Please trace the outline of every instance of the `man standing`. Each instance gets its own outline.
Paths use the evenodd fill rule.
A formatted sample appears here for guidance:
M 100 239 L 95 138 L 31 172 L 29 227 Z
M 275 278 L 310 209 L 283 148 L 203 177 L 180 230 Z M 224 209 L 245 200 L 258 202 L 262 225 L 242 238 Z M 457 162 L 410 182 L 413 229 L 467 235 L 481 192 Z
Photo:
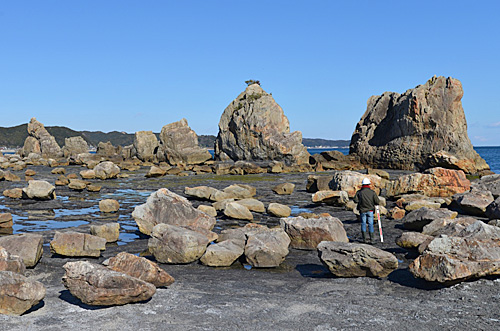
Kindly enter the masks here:
M 377 195 L 370 187 L 371 182 L 368 178 L 364 178 L 362 182 L 362 188 L 358 191 L 356 193 L 354 197 L 354 202 L 357 203 L 357 208 L 360 213 L 361 223 L 361 228 L 363 240 L 366 243 L 371 243 L 375 241 L 374 236 L 374 225 L 373 227 L 375 205 L 381 204 Z M 368 220 L 369 236 L 370 240 L 367 242 L 366 224 Z

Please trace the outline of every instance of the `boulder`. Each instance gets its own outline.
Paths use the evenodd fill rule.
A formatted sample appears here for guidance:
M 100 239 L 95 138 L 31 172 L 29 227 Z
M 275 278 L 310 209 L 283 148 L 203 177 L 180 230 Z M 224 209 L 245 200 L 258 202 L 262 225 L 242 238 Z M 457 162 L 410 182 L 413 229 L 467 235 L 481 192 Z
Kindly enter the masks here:
M 70 182 L 70 181 L 66 176 L 62 175 L 61 174 L 55 182 L 55 186 L 65 186 L 69 184 Z
M 17 182 L 21 180 L 20 177 L 15 174 L 14 174 L 9 171 L 5 171 L 4 174 L 4 180 L 11 182 Z
M 348 193 L 349 197 L 353 198 L 356 192 L 361 189 L 362 185 L 362 180 L 366 178 L 370 179 L 371 183 L 371 187 L 379 196 L 381 191 L 385 186 L 386 181 L 379 177 L 380 176 L 363 174 L 353 171 L 338 171 L 340 172 L 335 172 L 329 185 L 331 190 L 338 191 L 345 191 Z
M 237 200 L 236 203 L 237 203 L 244 206 L 249 209 L 248 210 L 260 213 L 264 213 L 266 211 L 264 203 L 258 200 L 252 198 L 248 198 L 246 199 Z
M 39 303 L 45 296 L 45 287 L 38 281 L 28 279 L 28 278 L 18 273 L 10 271 L 0 271 L 0 314 L 13 315 L 21 315 Z
M 469 215 L 484 217 L 486 212 L 487 207 L 494 201 L 493 195 L 488 191 L 476 189 L 473 189 L 469 192 L 453 195 L 453 201 L 458 207 L 461 211 Z
M 152 193 L 145 204 L 135 207 L 132 216 L 138 225 L 140 231 L 145 234 L 150 235 L 152 230 L 155 225 L 162 223 L 186 227 L 204 234 L 213 240 L 216 234 L 210 231 L 214 226 L 216 222 L 215 217 L 210 216 L 203 212 L 195 208 L 188 202 L 186 198 L 180 196 L 164 188 Z
M 423 227 L 422 234 L 433 236 L 438 236 L 442 234 L 453 236 L 458 235 L 463 229 L 477 221 L 474 217 L 463 217 L 459 218 L 449 219 L 444 218 L 440 219 L 437 219 L 426 225 Z
M 223 211 L 226 207 L 228 203 L 233 202 L 236 200 L 234 199 L 226 199 L 212 203 L 212 206 L 218 211 Z
M 281 161 L 287 164 L 308 164 L 310 155 L 302 144 L 302 134 L 298 131 L 291 133 L 289 123 L 281 108 L 275 101 L 271 95 L 267 93 L 257 84 L 251 84 L 224 110 L 219 123 L 219 132 L 215 144 L 215 158 L 222 161 L 230 159 L 234 161 L 241 160 L 272 160 Z
M 453 212 L 449 210 L 445 209 L 430 209 L 425 207 L 417 210 L 412 211 L 406 215 L 403 219 L 403 227 L 408 230 L 418 231 L 421 232 L 425 226 L 435 220 L 442 219 L 454 219 L 458 214 L 457 212 Z
M 444 151 L 456 157 L 467 169 L 461 169 L 469 173 L 477 173 L 482 171 L 489 170 L 489 166 L 474 150 L 467 133 L 467 124 L 461 102 L 463 92 L 461 82 L 453 78 L 433 77 L 423 85 L 408 90 L 403 94 L 392 92 L 386 92 L 379 96 L 372 96 L 368 101 L 367 109 L 356 127 L 351 139 L 350 153 L 359 157 L 361 163 L 377 168 L 413 170 L 424 170 L 433 165 L 428 163 L 428 158 L 437 152 Z
M 0 213 L 0 228 L 9 228 L 13 226 L 13 219 L 11 213 Z
M 321 260 L 336 277 L 386 277 L 398 267 L 398 260 L 394 255 L 370 245 L 362 244 L 325 241 L 319 244 L 317 248 Z
M 100 191 L 102 187 L 98 185 L 90 184 L 88 185 L 87 186 L 87 191 L 90 192 L 100 192 Z
M 488 218 L 491 219 L 500 219 L 500 197 L 499 197 L 488 205 L 488 206 L 485 213 Z
M 404 218 L 406 213 L 407 212 L 403 209 L 396 207 L 394 207 L 391 211 L 391 218 L 395 220 L 400 220 Z
M 420 199 L 422 200 L 417 200 L 408 202 L 406 205 L 404 210 L 409 212 L 423 208 L 432 209 L 440 209 L 441 207 L 441 203 L 433 201 L 429 199 Z
M 397 180 L 389 182 L 387 185 L 387 196 L 394 196 L 412 193 L 418 193 L 430 197 L 449 197 L 455 194 L 470 191 L 470 182 L 466 177 L 463 171 L 459 170 L 452 170 L 441 168 L 433 168 L 425 171 L 425 173 L 415 173 L 399 177 Z
M 96 154 L 97 155 L 102 156 L 106 156 L 111 157 L 116 155 L 120 155 L 122 152 L 122 148 L 123 147 L 119 146 L 114 147 L 110 141 L 106 142 L 99 142 L 97 147 Z
M 497 199 L 500 195 L 500 174 L 496 174 L 492 175 L 483 176 L 478 180 L 477 184 L 480 186 L 484 187 L 486 190 L 491 192 L 495 199 Z
M 120 172 L 120 168 L 112 162 L 110 161 L 104 161 L 106 162 L 102 162 L 95 166 L 93 170 L 94 170 L 96 177 L 103 180 L 116 178 Z
M 244 254 L 244 249 L 240 241 L 230 239 L 214 244 L 208 246 L 205 253 L 200 260 L 204 265 L 215 267 L 226 267 L 230 266 L 240 257 Z
M 312 164 L 316 166 L 317 171 L 324 170 L 358 170 L 366 168 L 360 163 L 358 158 L 352 155 L 344 155 L 342 152 L 333 150 L 335 151 L 326 151 L 316 154 L 311 157 L 310 162 L 312 161 Z
M 118 223 L 106 223 L 108 224 L 98 225 L 91 225 L 90 228 L 90 232 L 92 235 L 106 239 L 106 242 L 109 243 L 118 241 L 119 237 L 120 229 L 120 224 Z
M 8 189 L 3 191 L 3 195 L 6 197 L 14 199 L 18 199 L 22 198 L 23 193 L 23 189 L 19 188 L 14 188 L 12 189 Z
M 330 205 L 339 206 L 343 206 L 349 201 L 349 197 L 347 192 L 345 191 L 336 191 L 328 190 L 324 191 L 318 191 L 312 195 L 312 202 L 317 203 L 325 203 Z
M 158 151 L 159 143 L 157 139 L 155 134 L 151 131 L 140 131 L 135 133 L 134 139 L 133 146 L 135 153 L 132 153 L 140 160 L 146 162 L 151 162 L 155 161 L 155 155 Z
M 68 188 L 69 188 L 76 191 L 83 191 L 87 186 L 87 182 L 77 179 L 69 179 L 69 181 Z
M 290 243 L 290 239 L 286 233 L 281 229 L 271 229 L 249 235 L 244 250 L 247 262 L 253 267 L 262 268 L 277 267 L 282 263 L 289 252 L 288 247 Z
M 55 186 L 54 186 L 46 181 L 38 180 L 30 180 L 28 183 L 28 187 L 23 188 L 23 192 L 25 197 L 29 199 L 42 200 L 48 200 L 55 199 Z
M 404 248 L 418 248 L 421 244 L 425 242 L 433 239 L 433 237 L 431 236 L 416 232 L 404 232 L 397 238 L 396 239 L 396 244 L 401 247 Z
M 0 246 L 0 272 L 3 271 L 11 271 L 20 274 L 24 275 L 26 267 L 22 259 L 18 256 L 10 254 L 6 249 Z
M 104 199 L 99 202 L 99 208 L 101 212 L 106 213 L 114 213 L 118 211 L 120 207 L 119 202 L 113 199 Z
M 146 174 L 145 176 L 148 178 L 153 178 L 160 177 L 166 175 L 167 171 L 167 170 L 157 166 L 152 165 L 150 169 Z
M 25 172 L 25 176 L 33 177 L 34 176 L 37 174 L 36 171 L 35 171 L 32 169 L 27 169 Z M 2 176 L 0 173 L 0 180 L 2 179 L 1 176 Z
M 296 249 L 315 250 L 321 241 L 328 241 L 349 242 L 346 232 L 341 221 L 337 218 L 330 216 L 326 216 L 308 219 L 298 216 L 300 217 L 284 218 L 280 219 L 280 226 L 287 234 L 291 240 L 291 247 Z
M 57 143 L 54 137 L 45 129 L 44 125 L 36 120 L 36 118 L 32 118 L 28 124 L 27 129 L 29 135 L 25 142 L 24 146 L 21 153 L 23 156 L 27 156 L 32 152 L 41 154 L 44 158 L 53 157 L 60 157 L 63 155 L 60 147 Z
M 307 177 L 306 190 L 307 192 L 314 193 L 318 191 L 323 191 L 330 190 L 329 184 L 333 178 L 333 176 L 308 175 L 310 176 Z
M 148 246 L 150 251 L 158 262 L 172 264 L 182 264 L 194 262 L 200 258 L 204 253 L 210 241 L 206 236 L 200 233 L 183 227 L 161 223 L 152 228 L 151 237 L 148 242 Z
M 99 257 L 101 253 L 106 247 L 106 239 L 92 235 L 74 232 L 58 232 L 56 231 L 53 239 L 50 243 L 50 249 L 52 253 L 64 256 L 77 257 L 82 257 L 86 256 L 91 257 Z
M 223 189 L 223 193 L 229 194 L 229 198 L 242 199 L 248 198 L 252 198 L 256 193 L 256 188 L 249 185 L 241 184 L 233 184 Z
M 411 263 L 409 267 L 412 274 L 416 277 L 422 278 L 428 281 L 435 281 L 443 283 L 461 281 L 469 279 L 500 274 L 500 228 L 478 221 L 464 228 L 457 236 L 449 236 L 443 235 L 431 241 L 421 255 Z
M 96 174 L 94 170 L 90 169 L 88 170 L 86 170 L 80 171 L 80 176 L 84 179 L 94 179 L 96 176 Z
M 272 190 L 274 192 L 277 194 L 282 195 L 289 195 L 293 193 L 295 186 L 295 184 L 291 183 L 282 183 L 273 187 Z
M 140 257 L 126 252 L 122 252 L 108 260 L 106 266 L 110 269 L 139 279 L 152 284 L 158 287 L 164 287 L 169 286 L 174 283 L 175 279 L 155 263 L 143 257 Z
M 70 157 L 74 157 L 82 153 L 86 153 L 89 151 L 89 147 L 87 142 L 80 136 L 75 136 L 77 137 L 73 137 L 65 138 L 65 145 L 62 149 L 63 156 L 67 158 Z
M 160 134 L 160 142 L 157 153 L 157 157 L 159 161 L 165 161 L 172 165 L 187 164 L 200 164 L 213 158 L 212 157 L 208 150 L 199 146 L 198 141 L 198 137 L 194 131 L 188 126 L 187 120 L 183 118 L 180 121 L 168 124 L 163 127 Z
M 291 215 L 291 208 L 285 205 L 277 203 L 270 203 L 268 206 L 267 211 L 269 214 L 278 217 L 287 217 Z
M 231 202 L 226 205 L 226 207 L 224 210 L 224 214 L 228 217 L 237 219 L 248 220 L 253 220 L 253 215 L 247 207 L 243 205 L 236 202 Z
M 75 262 L 69 262 L 64 265 L 65 273 L 62 279 L 63 284 L 70 292 L 74 296 L 79 299 L 85 304 L 89 305 L 104 306 L 121 305 L 129 303 L 145 301 L 151 298 L 156 293 L 156 287 L 152 284 L 120 272 L 114 271 L 101 265 L 94 264 L 87 261 L 79 261 Z
M 43 252 L 43 239 L 42 235 L 34 234 L 15 234 L 17 235 L 4 236 L 0 236 L 0 246 L 7 250 L 11 254 L 20 257 L 23 261 L 26 267 L 34 267 L 38 262 L 42 256 Z
M 200 205 L 196 208 L 199 210 L 205 213 L 210 216 L 215 217 L 217 216 L 217 211 L 214 207 L 210 206 L 202 205 Z
M 219 201 L 229 199 L 234 197 L 232 195 L 211 187 L 205 186 L 192 187 L 194 188 L 185 187 L 184 194 L 199 199 L 214 201 Z

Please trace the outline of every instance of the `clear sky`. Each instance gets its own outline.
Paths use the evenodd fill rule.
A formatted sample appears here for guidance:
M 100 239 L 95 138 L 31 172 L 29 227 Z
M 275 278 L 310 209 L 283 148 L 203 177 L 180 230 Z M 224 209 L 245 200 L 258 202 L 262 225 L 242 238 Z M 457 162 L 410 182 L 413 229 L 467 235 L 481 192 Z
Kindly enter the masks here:
M 290 120 L 292 130 L 300 130 L 306 138 L 349 139 L 365 109 L 368 97 L 388 91 L 402 92 L 425 82 L 434 75 L 450 76 L 461 80 L 465 93 L 462 100 L 468 122 L 469 136 L 474 145 L 500 145 L 500 18 L 500 1 L 239 1 L 235 0 L 117 1 L 73 0 L 0 1 L 0 126 L 6 127 L 27 123 L 32 116 L 48 126 L 66 126 L 76 130 L 126 131 L 131 133 L 142 130 L 160 131 L 162 126 L 185 117 L 198 134 L 217 134 L 219 119 L 225 107 L 246 87 L 245 80 L 256 79 L 267 92 L 271 92 Z

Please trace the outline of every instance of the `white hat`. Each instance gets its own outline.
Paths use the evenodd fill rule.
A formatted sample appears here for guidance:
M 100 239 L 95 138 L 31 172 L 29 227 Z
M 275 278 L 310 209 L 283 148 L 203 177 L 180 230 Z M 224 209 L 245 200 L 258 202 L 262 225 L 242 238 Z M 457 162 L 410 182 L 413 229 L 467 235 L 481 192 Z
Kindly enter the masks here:
M 362 185 L 370 185 L 371 183 L 370 179 L 368 178 L 364 178 L 362 181 Z

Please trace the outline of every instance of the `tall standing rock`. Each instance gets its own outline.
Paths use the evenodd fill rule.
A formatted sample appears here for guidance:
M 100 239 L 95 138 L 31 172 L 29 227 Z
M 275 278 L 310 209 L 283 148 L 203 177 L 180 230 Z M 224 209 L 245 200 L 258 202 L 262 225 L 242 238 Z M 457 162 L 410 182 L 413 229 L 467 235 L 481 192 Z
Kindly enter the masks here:
M 57 143 L 54 137 L 45 129 L 44 125 L 36 120 L 36 118 L 32 118 L 28 124 L 27 129 L 29 135 L 25 141 L 22 154 L 25 156 L 29 155 L 29 153 L 39 153 L 46 157 L 59 157 L 63 155 L 60 147 Z
M 282 109 L 270 94 L 266 93 L 258 84 L 252 84 L 242 93 L 224 110 L 219 123 L 219 132 L 215 144 L 215 159 L 225 160 L 225 159 L 254 161 L 271 160 L 283 161 L 289 164 L 308 164 L 310 155 L 302 144 L 302 135 L 300 131 L 290 132 L 289 122 Z
M 170 165 L 187 164 L 200 164 L 212 158 L 212 156 L 206 148 L 201 148 L 198 143 L 198 137 L 194 131 L 188 126 L 187 120 L 183 118 L 180 121 L 168 124 L 163 127 L 160 134 L 160 144 L 158 150 L 157 157 L 159 161 L 167 161 Z
M 62 150 L 64 157 L 76 156 L 77 155 L 83 153 L 88 153 L 89 149 L 88 143 L 80 136 L 74 136 L 76 137 L 65 138 L 65 145 L 62 149 Z
M 371 167 L 412 170 L 423 170 L 430 167 L 438 166 L 462 170 L 467 173 L 476 173 L 489 170 L 489 166 L 474 150 L 467 133 L 467 124 L 461 101 L 463 90 L 460 81 L 451 77 L 447 78 L 441 76 L 432 78 L 424 84 L 408 90 L 404 93 L 386 92 L 379 96 L 373 96 L 368 100 L 367 109 L 359 122 L 351 138 L 350 153 L 358 156 L 362 163 Z
M 133 144 L 133 148 L 135 153 L 132 153 L 139 159 L 145 162 L 153 162 L 155 159 L 155 154 L 157 153 L 159 144 L 155 134 L 151 131 L 140 131 L 135 133 L 134 141 Z

